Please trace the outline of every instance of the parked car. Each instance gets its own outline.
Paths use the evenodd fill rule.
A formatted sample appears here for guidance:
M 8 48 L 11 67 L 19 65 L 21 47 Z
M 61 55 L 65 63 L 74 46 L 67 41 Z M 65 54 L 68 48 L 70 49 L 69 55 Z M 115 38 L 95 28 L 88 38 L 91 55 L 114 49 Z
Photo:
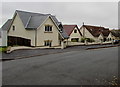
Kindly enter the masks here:
M 115 44 L 119 44 L 120 42 L 120 40 L 114 40 L 113 43 Z

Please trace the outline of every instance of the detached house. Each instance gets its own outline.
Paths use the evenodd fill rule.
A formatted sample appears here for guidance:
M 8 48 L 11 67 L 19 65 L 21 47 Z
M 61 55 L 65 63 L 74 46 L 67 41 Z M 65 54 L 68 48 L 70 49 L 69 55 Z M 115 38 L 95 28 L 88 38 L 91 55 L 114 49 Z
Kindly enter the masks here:
M 79 42 L 81 39 L 82 35 L 77 25 L 63 25 L 63 27 L 65 31 L 69 37 L 68 41 Z
M 67 45 L 66 44 L 65 40 L 68 39 L 68 35 L 65 32 L 61 23 L 61 22 L 58 21 L 55 16 L 54 16 L 50 14 L 45 14 L 35 13 L 23 11 L 16 10 L 12 19 L 10 19 L 2 26 L 2 30 L 6 30 L 7 32 L 7 39 L 8 45 L 12 45 L 10 46 L 17 45 L 31 46 L 48 47 L 58 47 L 62 46 L 63 48 Z
M 2 40 L 1 33 L 1 29 L 0 31 L 0 46 L 2 46 Z
M 97 42 L 104 41 L 102 42 L 106 41 L 107 38 L 110 32 L 109 29 L 107 29 L 103 27 L 96 26 L 86 25 L 82 25 L 82 28 L 81 26 L 80 30 L 83 36 L 83 38 L 90 38 L 94 40 L 96 41 L 94 42 Z
M 118 30 L 110 30 L 110 32 L 107 38 L 108 41 L 119 40 L 120 40 L 120 31 Z

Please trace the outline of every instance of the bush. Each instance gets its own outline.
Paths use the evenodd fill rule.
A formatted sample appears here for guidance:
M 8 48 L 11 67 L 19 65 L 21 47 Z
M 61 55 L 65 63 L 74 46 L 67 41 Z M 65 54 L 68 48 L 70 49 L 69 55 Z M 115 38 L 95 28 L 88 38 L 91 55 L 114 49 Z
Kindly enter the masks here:
M 90 42 L 95 42 L 95 40 L 91 38 L 90 37 Z
M 81 42 L 83 42 L 84 43 L 86 39 L 87 38 L 81 38 Z
M 81 38 L 81 42 L 83 42 L 84 44 L 85 40 L 88 42 L 95 42 L 95 40 L 91 38 Z
M 6 52 L 7 51 L 7 47 L 0 47 L 0 52 Z
M 77 42 L 77 40 L 75 39 L 70 40 L 73 42 Z

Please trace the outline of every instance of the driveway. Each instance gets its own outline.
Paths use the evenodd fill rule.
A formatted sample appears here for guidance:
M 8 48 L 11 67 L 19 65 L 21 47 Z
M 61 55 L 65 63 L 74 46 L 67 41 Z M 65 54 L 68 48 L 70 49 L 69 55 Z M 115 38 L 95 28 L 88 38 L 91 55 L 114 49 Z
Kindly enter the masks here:
M 65 49 L 27 49 L 29 50 L 26 49 L 22 50 L 18 50 L 14 51 L 11 53 L 10 54 L 2 53 L 2 59 L 6 60 L 7 58 L 7 60 L 12 59 L 16 59 L 27 58 L 37 56 L 41 56 L 51 54 L 61 53 L 73 51 L 82 51 L 88 49 L 100 48 L 105 47 L 114 46 L 116 45 L 110 45 L 112 44 L 108 45 L 110 44 L 106 45 L 98 45 L 84 46 L 85 45 L 81 46 L 72 46 Z
M 15 60 L 3 62 L 3 85 L 109 85 L 114 83 L 114 79 L 117 79 L 118 71 L 118 48 L 116 47 L 112 47 L 114 48 L 108 48 L 91 50 L 77 51 L 71 50 L 73 51 L 63 53 L 46 55 L 42 56 L 38 56 L 25 59 Z
M 69 47 L 65 49 L 32 49 L 26 50 L 28 49 L 22 50 L 18 50 L 14 51 L 11 53 L 10 54 L 2 53 L 2 58 L 5 59 L 15 59 L 24 58 L 32 56 L 38 56 L 52 54 L 60 53 L 69 52 L 75 50 L 79 50 L 79 51 L 87 49 L 86 48 L 86 46 L 72 46 L 74 47 Z

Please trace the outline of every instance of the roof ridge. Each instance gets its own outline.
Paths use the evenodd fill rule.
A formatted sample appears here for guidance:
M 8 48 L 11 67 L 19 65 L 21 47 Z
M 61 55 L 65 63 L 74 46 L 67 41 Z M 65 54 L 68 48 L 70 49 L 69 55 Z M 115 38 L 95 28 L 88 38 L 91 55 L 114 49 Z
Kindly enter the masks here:
M 82 25 L 85 26 L 95 27 L 106 28 L 102 26 L 101 26 L 89 25 Z
M 66 25 L 71 26 L 76 25 L 78 24 L 63 24 Z
M 21 12 L 33 14 L 43 15 L 47 15 L 45 16 L 50 15 L 52 14 L 48 14 L 38 13 L 27 11 L 20 10 L 16 10 L 16 12 Z
M 28 25 L 32 16 L 30 16 L 25 26 L 26 29 Z

